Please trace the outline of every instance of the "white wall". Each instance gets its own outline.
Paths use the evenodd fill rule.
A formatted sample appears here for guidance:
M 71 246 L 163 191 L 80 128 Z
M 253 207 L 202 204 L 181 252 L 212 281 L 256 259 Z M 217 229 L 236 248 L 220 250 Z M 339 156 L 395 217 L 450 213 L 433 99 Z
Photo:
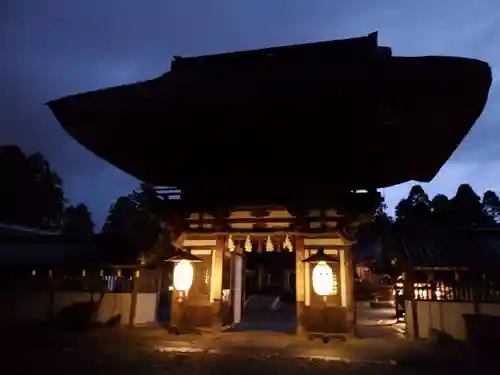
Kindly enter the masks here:
M 136 313 L 135 311 L 134 325 L 142 325 L 155 324 L 156 320 L 157 303 L 158 299 L 157 293 L 138 293 L 137 298 Z
M 457 340 L 466 340 L 466 330 L 465 321 L 462 316 L 465 314 L 474 314 L 474 304 L 470 302 L 455 302 L 423 301 L 416 301 L 419 332 L 420 339 L 427 339 L 431 338 L 431 330 L 437 330 L 442 331 L 448 334 Z M 405 309 L 406 307 L 405 315 L 407 332 L 408 338 L 413 338 L 413 326 L 412 307 L 410 301 L 405 301 Z M 484 303 L 479 305 L 479 311 L 483 314 L 496 316 L 500 316 L 500 304 L 490 303 Z
M 38 293 L 26 293 L 18 294 L 9 298 L 0 298 L 2 307 L 2 312 L 0 315 L 0 319 L 6 321 L 43 321 L 49 318 L 50 296 L 48 292 L 40 292 Z M 121 324 L 126 325 L 130 324 L 131 300 L 132 302 L 131 293 L 106 293 L 103 298 L 96 316 L 96 321 L 103 323 L 116 316 L 121 314 Z M 156 321 L 157 293 L 139 293 L 137 297 L 136 314 L 135 312 L 134 324 L 140 325 L 151 324 Z M 54 302 L 52 312 L 55 316 L 65 308 L 73 304 L 93 300 L 98 301 L 100 297 L 100 293 L 76 292 L 57 292 L 54 296 Z

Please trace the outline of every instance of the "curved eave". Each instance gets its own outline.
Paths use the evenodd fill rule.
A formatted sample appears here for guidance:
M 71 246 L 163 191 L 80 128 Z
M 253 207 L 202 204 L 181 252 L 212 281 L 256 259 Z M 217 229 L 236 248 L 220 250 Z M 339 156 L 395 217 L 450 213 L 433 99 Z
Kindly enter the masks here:
M 202 180 L 207 185 L 235 184 L 235 170 L 226 174 L 232 159 L 236 159 L 241 148 L 234 146 L 235 141 L 228 132 L 258 143 L 264 135 L 269 139 L 267 153 L 277 149 L 284 154 L 283 162 L 265 169 L 263 157 L 257 161 L 261 176 L 276 176 L 277 180 L 301 169 L 308 176 L 319 168 L 329 167 L 330 176 L 317 176 L 317 183 L 326 186 L 330 182 L 348 188 L 381 188 L 413 180 L 425 182 L 432 180 L 459 145 L 484 110 L 492 80 L 491 70 L 485 62 L 470 59 L 447 57 L 426 57 L 406 58 L 394 57 L 376 66 L 378 77 L 365 77 L 378 83 L 377 90 L 372 92 L 372 97 L 360 99 L 356 122 L 346 125 L 341 118 L 337 122 L 327 119 L 326 112 L 318 113 L 312 124 L 306 124 L 307 131 L 293 134 L 284 124 L 266 123 L 260 118 L 258 123 L 247 125 L 246 138 L 224 123 L 230 116 L 240 116 L 238 123 L 252 122 L 234 108 L 234 113 L 204 112 L 208 121 L 201 124 L 189 106 L 182 107 L 175 95 L 186 97 L 187 87 L 196 87 L 191 76 L 173 77 L 168 74 L 153 80 L 76 95 L 49 102 L 48 105 L 65 130 L 80 143 L 98 156 L 139 179 L 159 185 L 181 186 L 198 185 Z M 298 153 L 306 140 L 318 150 L 331 145 L 331 152 L 320 155 L 321 151 L 313 151 L 308 160 Z M 393 112 L 380 121 L 378 110 L 383 105 L 388 105 Z M 217 116 L 224 119 L 217 124 L 218 129 L 208 128 Z M 255 144 L 255 155 L 261 154 L 265 144 Z M 332 179 L 331 173 L 344 174 L 345 180 Z M 287 139 L 287 148 L 280 148 L 280 139 Z M 289 166 L 298 163 L 304 167 L 294 169 Z M 323 160 L 314 161 L 314 152 Z M 170 89 L 164 90 L 166 82 L 171 84 Z M 325 144 L 325 134 L 332 139 Z M 308 103 L 313 111 L 315 103 Z M 202 149 L 205 154 L 195 156 Z M 247 163 L 245 173 L 250 174 Z

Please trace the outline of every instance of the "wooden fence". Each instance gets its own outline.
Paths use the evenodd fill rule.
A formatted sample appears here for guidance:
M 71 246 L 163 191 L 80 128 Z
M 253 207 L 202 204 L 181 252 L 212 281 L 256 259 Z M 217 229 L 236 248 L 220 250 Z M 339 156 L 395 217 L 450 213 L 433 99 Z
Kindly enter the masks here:
M 445 281 L 447 282 L 432 281 L 434 282 L 422 282 L 414 284 L 414 299 L 420 301 L 440 301 L 463 302 L 500 303 L 500 285 L 487 282 Z

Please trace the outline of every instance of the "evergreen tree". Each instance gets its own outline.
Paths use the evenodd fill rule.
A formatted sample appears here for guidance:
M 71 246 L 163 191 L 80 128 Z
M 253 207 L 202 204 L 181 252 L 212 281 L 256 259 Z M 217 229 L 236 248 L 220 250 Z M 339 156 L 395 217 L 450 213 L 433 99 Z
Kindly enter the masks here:
M 92 220 L 91 214 L 88 208 L 85 204 L 78 204 L 77 206 L 69 205 L 65 210 L 63 222 L 63 232 L 64 234 L 82 239 L 87 239 L 91 238 L 94 234 L 94 224 Z
M 500 200 L 498 196 L 495 192 L 491 190 L 487 190 L 483 196 L 482 203 L 483 209 L 488 216 L 492 219 L 492 225 L 498 225 L 500 222 Z

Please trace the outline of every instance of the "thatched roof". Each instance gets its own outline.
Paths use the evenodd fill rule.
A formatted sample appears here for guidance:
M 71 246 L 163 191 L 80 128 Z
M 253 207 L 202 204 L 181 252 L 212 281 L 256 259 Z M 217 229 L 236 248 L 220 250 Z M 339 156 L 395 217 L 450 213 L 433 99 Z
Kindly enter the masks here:
M 391 56 L 390 49 L 377 46 L 376 33 L 366 37 L 322 43 L 176 60 L 171 71 L 153 80 L 75 95 L 52 101 L 48 105 L 65 130 L 93 153 L 141 180 L 158 185 L 176 186 L 210 195 L 244 195 L 260 190 L 263 195 L 272 190 L 319 196 L 337 190 L 380 188 L 412 180 L 426 182 L 432 179 L 465 137 L 483 110 L 492 80 L 489 64 L 477 60 L 442 56 L 408 57 Z

